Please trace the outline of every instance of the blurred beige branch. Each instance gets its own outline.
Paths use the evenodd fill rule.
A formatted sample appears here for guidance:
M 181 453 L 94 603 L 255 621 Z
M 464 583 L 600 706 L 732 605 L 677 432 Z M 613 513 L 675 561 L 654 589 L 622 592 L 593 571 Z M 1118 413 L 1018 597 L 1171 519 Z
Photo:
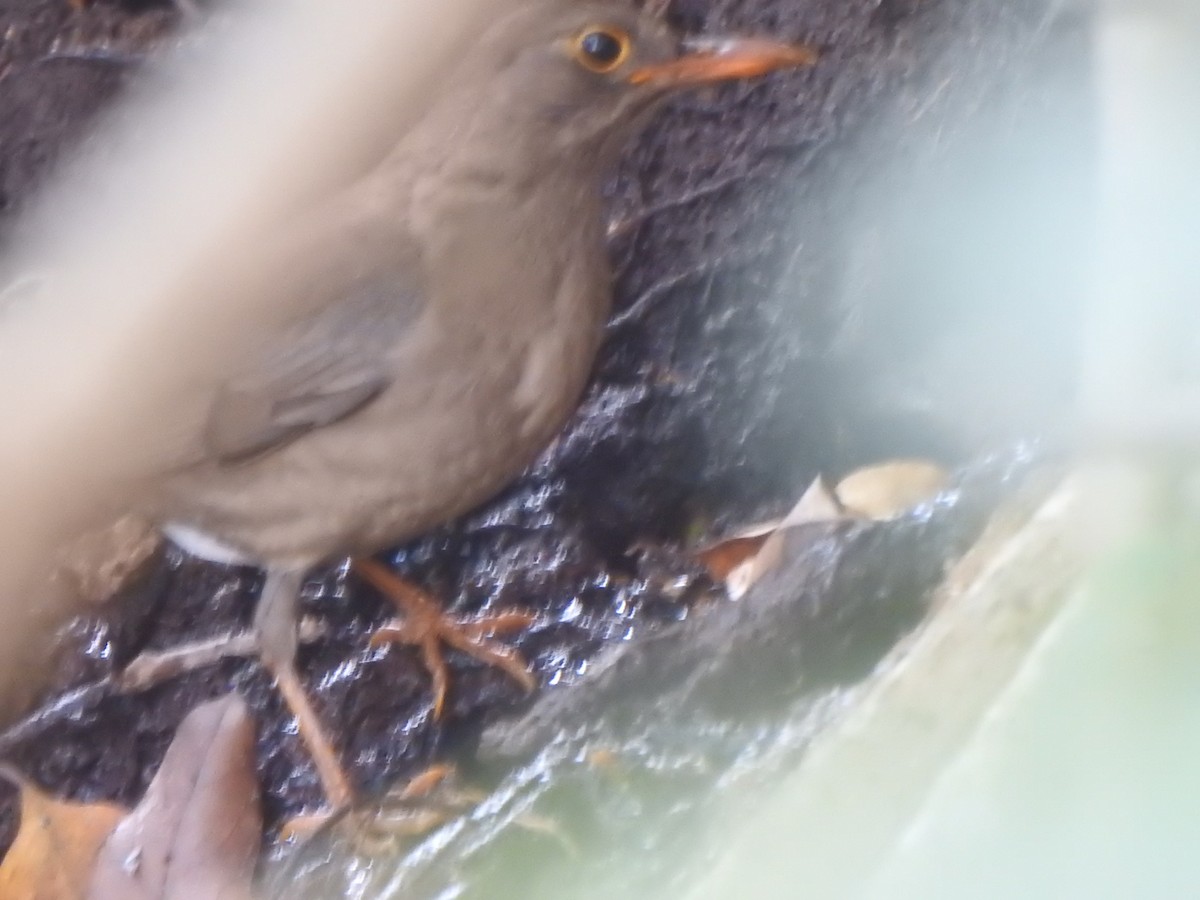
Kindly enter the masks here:
M 488 14 L 483 0 L 460 0 L 436 9 L 416 0 L 359 0 L 354 4 L 267 2 L 237 12 L 231 26 L 169 59 L 102 135 L 103 160 L 77 160 L 31 218 L 31 237 L 1 269 L 26 281 L 0 313 L 0 402 L 8 419 L 0 438 L 2 485 L 0 627 L 0 721 L 9 717 L 36 693 L 51 634 L 71 610 L 69 597 L 53 596 L 40 584 L 52 549 L 107 507 L 120 508 L 122 490 L 156 467 L 169 464 L 171 436 L 159 425 L 188 380 L 223 363 L 255 316 L 271 313 L 221 303 L 241 279 L 256 278 L 258 238 L 315 192 L 346 181 L 402 131 L 473 18 Z

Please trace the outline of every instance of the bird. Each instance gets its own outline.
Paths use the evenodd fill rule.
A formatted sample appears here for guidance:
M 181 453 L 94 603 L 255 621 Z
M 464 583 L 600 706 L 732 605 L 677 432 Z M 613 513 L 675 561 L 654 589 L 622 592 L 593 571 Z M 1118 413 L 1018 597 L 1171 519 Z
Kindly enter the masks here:
M 449 616 L 434 597 L 371 557 L 473 509 L 506 487 L 551 442 L 581 398 L 601 342 L 612 301 L 612 275 L 606 250 L 602 186 L 623 149 L 674 91 L 814 64 L 817 52 L 808 46 L 750 37 L 683 38 L 659 15 L 621 0 L 523 0 L 502 5 L 446 70 L 425 110 L 375 166 L 352 183 L 322 198 L 265 241 L 263 251 L 288 312 L 254 338 L 219 378 L 204 386 L 186 437 L 187 458 L 147 483 L 131 506 L 176 544 L 197 557 L 266 571 L 253 623 L 258 653 L 293 715 L 332 808 L 352 804 L 356 792 L 296 673 L 297 603 L 304 579 L 314 568 L 341 559 L 395 603 L 399 616 L 370 637 L 373 645 L 397 642 L 416 646 L 432 679 L 432 715 L 442 716 L 449 687 L 443 644 L 497 666 L 530 692 L 537 685 L 524 659 L 493 636 L 529 625 L 530 614 L 510 610 L 465 621 Z

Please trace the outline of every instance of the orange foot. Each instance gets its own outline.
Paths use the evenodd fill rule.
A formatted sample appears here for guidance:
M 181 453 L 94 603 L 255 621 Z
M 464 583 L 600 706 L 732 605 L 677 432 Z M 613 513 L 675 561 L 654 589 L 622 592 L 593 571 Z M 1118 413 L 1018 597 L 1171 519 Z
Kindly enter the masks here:
M 380 628 L 370 637 L 372 646 L 394 641 L 419 647 L 424 665 L 432 677 L 434 701 L 433 710 L 435 718 L 441 718 L 448 689 L 449 673 L 442 654 L 442 643 L 506 672 L 528 692 L 535 690 L 536 682 L 524 659 L 513 648 L 489 639 L 487 635 L 516 632 L 531 625 L 537 619 L 532 613 L 510 610 L 471 619 L 461 619 L 446 614 L 432 596 L 394 573 L 375 560 L 356 557 L 352 562 L 353 569 L 398 606 L 404 617 Z

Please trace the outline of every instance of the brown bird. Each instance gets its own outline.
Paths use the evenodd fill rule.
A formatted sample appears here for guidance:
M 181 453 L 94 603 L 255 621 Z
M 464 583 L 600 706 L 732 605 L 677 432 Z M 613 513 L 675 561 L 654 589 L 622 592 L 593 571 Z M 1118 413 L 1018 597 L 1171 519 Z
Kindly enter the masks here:
M 617 1 L 527 0 L 503 10 L 448 72 L 424 114 L 371 173 L 321 204 L 269 247 L 290 314 L 210 394 L 190 442 L 197 449 L 189 464 L 156 483 L 142 508 L 179 546 L 204 558 L 263 566 L 267 575 L 255 620 L 259 652 L 292 710 L 334 807 L 350 802 L 353 792 L 295 673 L 297 595 L 307 571 L 338 556 L 354 557 L 356 570 L 394 600 L 404 616 L 373 639 L 415 644 L 433 678 L 433 714 L 441 714 L 448 685 L 442 643 L 500 667 L 529 690 L 535 683 L 523 659 L 487 635 L 527 625 L 529 615 L 509 612 L 464 622 L 447 616 L 433 599 L 364 556 L 415 536 L 476 506 L 511 481 L 557 433 L 584 389 L 611 305 L 600 185 L 623 147 L 671 91 L 814 62 L 810 48 L 750 39 L 683 40 L 656 16 Z

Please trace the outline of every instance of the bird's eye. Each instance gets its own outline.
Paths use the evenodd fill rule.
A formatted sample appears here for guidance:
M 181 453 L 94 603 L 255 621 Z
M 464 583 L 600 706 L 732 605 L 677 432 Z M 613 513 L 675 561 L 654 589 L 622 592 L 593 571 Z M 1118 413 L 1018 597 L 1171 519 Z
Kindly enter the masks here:
M 628 33 L 621 29 L 607 26 L 602 27 L 594 26 L 583 29 L 572 41 L 572 51 L 576 60 L 588 70 L 601 74 L 614 72 L 628 58 L 631 48 L 631 39 Z

